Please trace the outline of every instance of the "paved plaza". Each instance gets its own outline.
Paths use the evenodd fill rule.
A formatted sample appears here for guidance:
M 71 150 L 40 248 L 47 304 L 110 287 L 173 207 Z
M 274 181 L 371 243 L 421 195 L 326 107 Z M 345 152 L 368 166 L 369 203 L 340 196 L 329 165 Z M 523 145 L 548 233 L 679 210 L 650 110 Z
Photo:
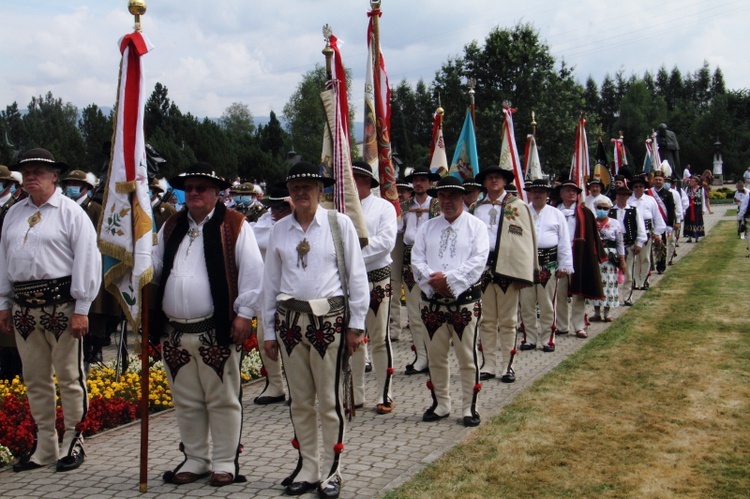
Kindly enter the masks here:
M 206 480 L 179 486 L 162 483 L 162 474 L 176 466 L 183 458 L 178 449 L 179 436 L 173 410 L 158 414 L 150 418 L 149 472 L 148 493 L 139 493 L 140 422 L 88 438 L 86 442 L 87 459 L 80 469 L 69 473 L 56 473 L 53 466 L 17 474 L 8 468 L 0 472 L 2 497 L 56 498 L 75 497 L 157 497 L 164 499 L 184 497 L 275 497 L 283 495 L 284 488 L 279 483 L 295 469 L 297 454 L 290 443 L 293 433 L 287 405 L 255 406 L 252 401 L 262 390 L 262 381 L 246 385 L 243 396 L 244 412 L 243 440 L 244 450 L 240 457 L 241 472 L 248 481 L 220 488 L 210 487 Z M 460 421 L 460 385 L 454 356 L 452 367 L 451 393 L 456 411 L 449 418 L 431 423 L 421 422 L 422 414 L 431 403 L 430 394 L 426 387 L 427 375 L 403 376 L 404 366 L 413 360 L 407 331 L 394 346 L 394 365 L 397 370 L 393 385 L 395 408 L 391 415 L 376 415 L 372 402 L 375 398 L 375 373 L 366 375 L 368 402 L 348 426 L 343 457 L 343 482 L 341 497 L 349 498 L 374 497 L 394 488 L 408 479 L 476 429 L 464 428 Z M 484 382 L 479 398 L 479 409 L 484 425 L 516 396 L 605 329 L 607 323 L 594 323 L 589 327 L 590 339 L 580 339 L 572 335 L 558 337 L 555 353 L 544 353 L 540 350 L 519 353 L 514 366 L 518 380 L 512 384 L 505 384 L 496 379 Z M 707 233 L 719 221 L 732 206 L 718 205 L 712 215 L 706 215 Z M 683 241 L 678 250 L 678 259 L 697 246 Z M 627 306 L 614 310 L 615 317 L 628 311 Z M 654 274 L 649 281 L 657 286 L 661 276 Z M 636 300 L 645 293 L 637 291 L 633 295 Z

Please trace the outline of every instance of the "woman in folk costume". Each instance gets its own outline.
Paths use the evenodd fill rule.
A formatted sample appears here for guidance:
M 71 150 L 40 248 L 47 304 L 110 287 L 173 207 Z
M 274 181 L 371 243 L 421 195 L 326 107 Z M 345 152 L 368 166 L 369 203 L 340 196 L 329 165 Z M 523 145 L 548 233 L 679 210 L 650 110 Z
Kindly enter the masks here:
M 700 177 L 695 176 L 690 179 L 690 185 L 686 190 L 689 202 L 689 206 L 685 213 L 683 235 L 688 238 L 686 242 L 690 243 L 694 237 L 696 242 L 705 235 L 703 215 L 706 211 L 706 200 L 704 188 L 702 187 Z
M 609 218 L 609 214 L 612 204 L 608 197 L 599 197 L 594 207 L 595 211 L 597 228 L 608 258 L 599 264 L 602 281 L 602 287 L 604 294 L 604 300 L 592 300 L 591 304 L 595 307 L 595 314 L 590 320 L 596 321 L 613 322 L 610 313 L 611 309 L 619 305 L 619 298 L 617 278 L 618 269 L 625 271 L 625 259 L 624 228 L 621 222 L 614 218 Z

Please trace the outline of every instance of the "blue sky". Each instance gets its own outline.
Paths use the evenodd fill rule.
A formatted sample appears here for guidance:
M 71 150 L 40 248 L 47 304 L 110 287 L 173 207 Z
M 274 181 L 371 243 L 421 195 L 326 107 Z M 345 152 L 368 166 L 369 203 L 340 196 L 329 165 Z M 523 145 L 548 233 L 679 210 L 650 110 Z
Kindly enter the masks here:
M 750 3 L 745 0 L 624 1 L 614 2 L 591 0 L 509 2 L 505 0 L 383 0 L 381 24 L 382 45 L 392 85 L 405 78 L 414 84 L 421 78 L 429 83 L 443 62 L 462 53 L 464 45 L 476 39 L 481 41 L 494 26 L 511 27 L 518 21 L 532 23 L 558 59 L 575 68 L 576 77 L 583 83 L 590 74 L 600 84 L 605 74 L 623 70 L 628 74 L 677 65 L 683 72 L 698 70 L 706 59 L 713 69 L 720 65 L 729 89 L 750 88 L 750 64 L 744 50 L 750 45 L 747 22 L 750 17 Z M 231 102 L 245 102 L 255 116 L 267 116 L 272 109 L 279 114 L 304 73 L 323 61 L 321 26 L 328 22 L 342 43 L 343 60 L 354 71 L 353 105 L 362 113 L 368 0 L 222 0 L 213 2 L 190 0 L 150 0 L 143 30 L 156 48 L 145 59 L 148 92 L 159 81 L 168 87 L 170 96 L 184 112 L 217 118 Z M 0 107 L 16 101 L 24 109 L 32 96 L 50 92 L 79 107 L 94 103 L 106 107 L 114 104 L 119 60 L 118 39 L 133 28 L 126 0 L 25 0 L 3 4 L 3 28 L 0 32 Z

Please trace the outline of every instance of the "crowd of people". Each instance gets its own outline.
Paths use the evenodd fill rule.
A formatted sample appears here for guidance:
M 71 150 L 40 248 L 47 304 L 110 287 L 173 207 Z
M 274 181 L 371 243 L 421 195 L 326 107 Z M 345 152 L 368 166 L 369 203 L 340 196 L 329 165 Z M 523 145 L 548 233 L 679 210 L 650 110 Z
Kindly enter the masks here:
M 404 375 L 428 377 L 423 422 L 438 422 L 454 412 L 450 391 L 450 352 L 452 347 L 459 365 L 461 422 L 469 428 L 482 424 L 477 404 L 483 382 L 515 383 L 514 359 L 522 352 L 539 349 L 552 355 L 558 334 L 587 338 L 590 321 L 612 322 L 613 308 L 632 305 L 633 290 L 649 290 L 649 276 L 672 265 L 681 237 L 697 242 L 704 236 L 703 215 L 708 209 L 706 190 L 700 177 L 690 177 L 688 186 L 663 169 L 650 176 L 615 177 L 612 187 L 595 178 L 582 185 L 571 179 L 534 180 L 525 184 L 529 204 L 519 197 L 512 172 L 499 167 L 484 168 L 475 178 L 442 177 L 422 167 L 397 180 L 401 218 L 394 205 L 375 194 L 380 182 L 369 164 L 356 161 L 351 167 L 369 238 L 364 248 L 350 218 L 321 206 L 322 194 L 334 181 L 322 175 L 318 166 L 301 161 L 291 166 L 284 182 L 271 188 L 266 198 L 253 183 L 229 182 L 216 175 L 210 163 L 196 163 L 168 183 L 186 194 L 183 208 L 175 210 L 159 182 L 149 184 L 158 237 L 152 253 L 155 289 L 153 334 L 159 336 L 175 408 L 184 459 L 164 475 L 164 481 L 178 485 L 204 480 L 217 487 L 246 480 L 239 470 L 243 413 L 240 378 L 243 342 L 253 334 L 254 317 L 266 383 L 254 404 L 263 405 L 289 402 L 297 462 L 281 485 L 289 496 L 316 490 L 321 497 L 338 497 L 342 483 L 342 461 L 347 421 L 365 407 L 384 417 L 396 411 L 398 395 L 392 344 L 410 333 L 415 358 L 402 368 Z M 3 333 L 2 369 L 22 369 L 37 433 L 34 448 L 13 467 L 18 473 L 53 464 L 58 471 L 74 470 L 85 461 L 84 441 L 77 427 L 87 413 L 85 365 L 97 357 L 115 315 L 101 288 L 101 257 L 97 248 L 96 227 L 102 209 L 86 195 L 93 186 L 86 174 L 58 161 L 44 148 L 27 151 L 11 169 L 0 167 L 0 227 L 0 329 Z M 59 384 L 66 430 L 59 448 L 55 419 L 54 370 Z M 377 380 L 376 400 L 365 400 L 364 378 L 370 362 Z M 738 184 L 737 202 L 744 217 L 750 195 Z M 408 325 L 404 327 L 400 299 L 403 291 Z M 21 358 L 12 358 L 14 342 Z

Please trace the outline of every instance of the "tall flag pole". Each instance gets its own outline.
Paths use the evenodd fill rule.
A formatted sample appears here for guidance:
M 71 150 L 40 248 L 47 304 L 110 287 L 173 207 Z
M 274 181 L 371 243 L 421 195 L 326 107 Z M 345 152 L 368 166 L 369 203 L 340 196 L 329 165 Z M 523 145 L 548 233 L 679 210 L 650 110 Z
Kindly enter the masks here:
M 430 171 L 438 174 L 442 177 L 448 174 L 449 170 L 445 145 L 443 134 L 443 122 L 444 110 L 440 105 L 434 114 L 432 137 L 430 147 Z
M 621 167 L 628 165 L 626 152 L 624 144 L 623 136 L 623 132 L 620 130 L 618 139 L 612 138 L 611 142 L 614 146 L 614 160 L 612 166 L 611 171 L 612 177 L 618 174 Z
M 502 141 L 499 168 L 512 171 L 514 175 L 514 182 L 518 191 L 518 195 L 524 202 L 528 202 L 528 198 L 524 184 L 524 177 L 516 144 L 512 114 L 515 110 L 507 100 L 503 105 L 504 120 L 502 128 Z
M 148 365 L 148 324 L 141 318 L 147 307 L 147 302 L 142 295 L 143 288 L 151 281 L 153 274 L 151 259 L 153 221 L 148 189 L 147 163 L 143 125 L 146 98 L 141 58 L 153 47 L 141 31 L 140 17 L 146 12 L 146 3 L 142 0 L 131 0 L 128 5 L 130 13 L 135 16 L 135 32 L 125 35 L 119 42 L 121 59 L 113 139 L 107 186 L 104 192 L 104 207 L 99 226 L 98 245 L 103 256 L 105 288 L 118 300 L 132 329 L 137 331 L 142 324 L 143 344 L 140 412 L 141 410 L 141 459 L 140 488 L 142 493 L 147 490 L 149 372 Z
M 533 110 L 531 114 L 532 116 L 532 133 L 527 136 L 524 158 L 524 175 L 525 179 L 532 181 L 538 179 L 543 178 L 543 174 L 539 157 L 535 134 L 537 122 L 535 120 L 535 114 Z
M 595 162 L 593 177 L 600 180 L 602 183 L 602 191 L 606 194 L 609 190 L 612 179 L 608 166 L 608 162 L 601 133 L 600 133 L 597 140 L 596 163 Z
M 468 78 L 467 85 L 469 89 L 470 102 L 470 106 L 472 125 L 474 127 L 476 126 L 475 103 L 475 90 L 477 82 L 475 78 Z M 475 173 L 478 173 L 478 165 Z M 473 132 L 476 134 L 476 130 L 474 128 Z
M 367 13 L 369 20 L 367 33 L 368 53 L 365 88 L 365 131 L 363 153 L 364 159 L 378 175 L 380 180 L 380 196 L 391 203 L 399 216 L 401 210 L 395 183 L 396 175 L 392 160 L 392 152 L 390 138 L 391 107 L 390 102 L 391 93 L 383 55 L 380 46 L 379 19 L 382 14 L 380 9 L 381 1 L 371 0 L 371 11 Z
M 582 112 L 576 127 L 574 151 L 570 173 L 570 178 L 574 180 L 577 186 L 581 189 L 585 191 L 585 182 L 590 174 L 590 167 L 589 160 L 588 145 L 585 127 L 586 127 L 586 121 Z M 583 196 L 579 194 L 579 198 L 583 203 Z
M 345 70 L 336 38 L 329 26 L 325 24 L 323 31 L 326 43 L 323 53 L 325 55 L 328 80 L 326 88 L 320 95 L 326 116 L 321 159 L 322 174 L 335 179 L 332 196 L 334 209 L 350 217 L 353 222 L 362 246 L 366 246 L 368 237 L 364 216 L 353 178 L 349 134 L 349 116 Z

